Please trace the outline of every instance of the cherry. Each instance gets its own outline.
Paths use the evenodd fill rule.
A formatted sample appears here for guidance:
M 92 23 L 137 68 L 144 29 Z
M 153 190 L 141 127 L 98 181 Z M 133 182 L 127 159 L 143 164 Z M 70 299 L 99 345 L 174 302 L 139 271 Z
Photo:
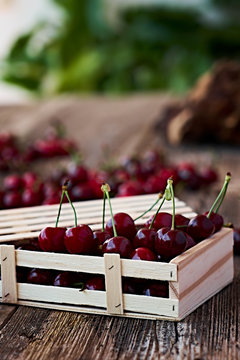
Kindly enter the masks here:
M 25 267 L 21 267 L 17 266 L 16 268 L 16 272 L 17 282 L 21 283 L 25 283 L 27 282 L 27 278 L 29 270 L 29 269 Z
M 222 227 L 224 223 L 223 217 L 220 215 L 216 213 L 212 212 L 209 217 L 210 221 L 211 220 L 215 227 L 215 232 L 218 232 Z M 208 211 L 203 214 L 206 216 L 209 214 L 209 211 Z
M 21 189 L 22 185 L 23 185 L 21 177 L 15 174 L 11 175 L 9 175 L 5 177 L 3 184 L 5 190 L 17 190 Z
M 124 213 L 119 213 L 114 216 L 113 215 L 111 203 L 109 194 L 110 188 L 108 184 L 103 184 L 101 188 L 108 200 L 110 209 L 111 217 L 111 223 L 107 224 L 106 230 L 113 233 L 113 237 L 105 241 L 102 246 L 102 253 L 119 253 L 121 257 L 125 257 L 130 258 L 133 248 L 131 243 L 129 239 L 123 236 L 118 236 L 117 231 L 117 227 L 115 222 L 117 218 L 118 223 L 118 227 L 121 232 L 124 232 L 132 236 L 133 234 L 132 230 L 135 230 L 134 235 L 136 234 L 136 230 L 134 222 L 130 216 Z
M 68 176 L 70 179 L 73 185 L 86 182 L 88 179 L 88 172 L 86 168 L 84 166 L 76 164 L 71 164 L 68 169 Z
M 113 236 L 108 233 L 110 232 L 99 230 L 97 230 L 93 232 L 93 236 L 97 243 L 98 247 L 102 245 L 104 242 L 112 237 Z
M 157 261 L 157 257 L 149 248 L 143 247 L 138 247 L 140 248 L 136 248 L 131 255 L 131 259 L 136 260 L 156 261 Z
M 189 223 L 190 219 L 180 214 L 176 214 L 175 217 L 175 224 L 177 228 L 179 226 L 183 227 L 187 227 L 188 223 Z
M 133 250 L 132 244 L 131 244 L 130 240 L 125 237 L 121 236 L 115 236 L 105 241 L 102 246 L 102 252 L 105 253 L 119 253 L 121 257 L 128 258 L 130 258 L 131 254 Z
M 163 259 L 169 260 L 182 253 L 186 249 L 187 245 L 187 240 L 186 236 L 184 232 L 179 230 L 175 230 L 175 204 L 173 188 L 173 181 L 170 179 L 168 179 L 167 191 L 169 189 L 172 200 L 173 206 L 173 211 L 171 228 L 167 227 L 162 228 L 157 231 L 157 235 L 155 241 L 155 249 L 157 254 L 161 255 Z
M 224 221 L 222 216 L 218 214 L 218 211 L 225 197 L 229 183 L 231 179 L 231 174 L 229 173 L 227 173 L 225 177 L 225 180 L 221 190 L 220 191 L 209 212 L 208 212 L 203 215 L 207 215 L 207 217 L 211 220 L 215 227 L 215 232 L 219 231 L 222 228 Z
M 187 227 L 187 233 L 197 242 L 199 242 L 207 238 L 213 234 L 215 230 L 215 227 L 213 223 L 207 216 L 203 215 L 198 215 L 193 218 L 190 221 Z
M 52 283 L 52 273 L 48 270 L 42 269 L 38 269 L 34 268 L 30 270 L 27 276 L 27 281 L 28 283 L 44 285 L 51 285 Z
M 134 248 L 140 248 L 144 247 L 145 248 L 149 248 L 150 250 L 154 250 L 154 247 L 156 235 L 156 231 L 153 229 L 146 228 L 143 228 L 139 229 L 133 241 L 133 244 Z
M 234 253 L 240 255 L 240 228 L 234 228 L 233 236 L 234 240 Z
M 88 182 L 84 183 L 80 183 L 72 187 L 71 194 L 74 201 L 81 200 L 90 200 L 94 198 L 94 193 L 89 183 Z
M 143 190 L 141 185 L 139 181 L 135 180 L 130 180 L 120 185 L 118 189 L 117 195 L 118 197 L 133 196 L 139 195 L 143 193 Z
M 96 239 L 94 239 L 92 230 L 91 229 L 88 225 L 79 225 L 72 228 L 67 229 L 65 233 L 64 239 L 64 243 L 66 248 L 69 253 L 78 254 L 90 254 L 91 252 L 95 252 L 97 249 L 97 243 Z
M 25 188 L 31 188 L 35 187 L 38 181 L 37 175 L 33 172 L 25 172 L 22 177 L 22 181 Z
M 205 185 L 208 185 L 213 183 L 217 181 L 218 177 L 218 175 L 216 171 L 212 168 L 211 169 L 210 167 L 203 170 L 200 175 L 202 183 Z
M 153 223 L 152 227 L 156 230 L 160 229 L 163 227 L 171 227 L 172 219 L 172 215 L 168 213 L 164 212 L 160 212 L 162 213 L 158 213 Z M 149 227 L 151 224 L 153 220 L 154 216 L 152 216 L 145 224 L 146 227 Z
M 54 286 L 67 287 L 78 287 L 78 286 L 82 287 L 84 286 L 81 276 L 78 274 L 66 271 L 60 273 L 54 278 L 53 283 Z
M 18 191 L 14 190 L 6 193 L 5 194 L 3 197 L 3 203 L 4 207 L 9 208 L 14 208 L 21 207 L 22 203 L 21 195 Z
M 140 278 L 141 282 L 134 278 L 123 278 L 122 283 L 122 289 L 123 293 L 134 294 L 142 294 L 142 288 L 145 282 L 141 279 Z
M 143 187 L 143 189 L 146 194 L 156 193 L 165 189 L 166 183 L 165 179 L 157 175 L 152 175 L 145 181 L 142 187 Z
M 47 227 L 43 229 L 42 229 L 39 235 L 38 239 L 40 248 L 44 251 L 53 252 L 65 252 L 66 250 L 64 243 L 64 238 L 66 230 L 66 228 L 64 227 Z
M 155 241 L 155 250 L 163 259 L 168 261 L 169 260 L 177 256 L 183 252 L 184 252 L 187 246 L 187 238 L 186 234 L 182 231 L 178 230 L 174 230 L 167 228 L 163 228 L 157 231 L 157 235 Z
M 141 164 L 139 160 L 135 158 L 131 158 L 127 157 L 122 160 L 122 165 L 123 167 L 127 172 L 130 176 L 136 178 L 141 177 L 142 173 L 142 171 Z
M 104 279 L 102 276 L 96 276 L 87 280 L 85 284 L 85 289 L 90 290 L 98 290 L 103 291 L 105 290 L 105 286 Z
M 22 194 L 22 205 L 27 207 L 34 206 L 40 204 L 42 199 L 41 197 L 41 193 L 38 191 L 34 191 L 33 189 L 29 188 L 28 188 L 24 190 Z
M 194 240 L 189 234 L 185 233 L 185 235 L 187 239 L 187 245 L 186 250 L 187 250 L 192 247 L 196 245 L 196 242 Z
M 134 221 L 131 217 L 131 216 L 125 213 L 121 212 L 120 213 L 116 213 L 113 217 L 114 222 L 116 227 L 116 230 L 118 234 L 131 240 L 135 237 L 137 231 L 136 228 Z M 109 219 L 106 225 L 106 229 L 112 236 L 113 234 L 113 224 L 112 219 Z
M 150 296 L 159 297 L 168 298 L 169 294 L 168 293 L 168 283 L 166 282 L 158 281 L 152 280 L 154 281 L 148 281 L 143 290 L 143 295 Z

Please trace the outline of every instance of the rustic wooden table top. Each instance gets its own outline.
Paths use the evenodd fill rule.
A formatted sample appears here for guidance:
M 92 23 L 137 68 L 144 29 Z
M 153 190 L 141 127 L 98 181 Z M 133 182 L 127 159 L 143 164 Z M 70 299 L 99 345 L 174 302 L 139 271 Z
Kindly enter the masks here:
M 240 337 L 239 333 L 240 313 L 240 256 L 235 256 L 235 275 L 234 282 L 195 311 L 181 322 L 156 321 L 108 317 L 47 310 L 27 307 L 0 305 L 0 360 L 41 360 L 45 359 L 56 360 L 126 359 L 219 359 L 240 359 Z M 221 209 L 226 221 L 231 221 L 240 227 L 240 192 L 236 182 L 232 186 Z M 207 209 L 216 195 L 218 189 L 214 188 L 196 193 L 188 193 L 180 195 L 195 211 L 199 212 Z M 236 176 L 240 173 L 237 158 L 230 164 L 224 165 L 224 169 L 228 166 L 227 170 L 232 170 Z

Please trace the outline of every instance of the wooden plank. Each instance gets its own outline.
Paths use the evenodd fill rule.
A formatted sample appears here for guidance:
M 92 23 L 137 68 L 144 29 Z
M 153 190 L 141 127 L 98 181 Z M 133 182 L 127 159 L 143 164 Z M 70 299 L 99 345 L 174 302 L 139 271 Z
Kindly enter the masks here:
M 176 298 L 180 300 L 179 309 L 179 317 L 180 319 L 184 317 L 201 304 L 208 298 L 209 298 L 219 291 L 232 281 L 233 277 L 233 243 L 232 230 L 228 229 L 223 229 L 221 232 L 204 241 L 196 246 L 197 249 L 192 248 L 187 252 L 172 260 L 172 263 L 176 263 L 178 266 L 179 275 L 178 282 L 170 282 L 170 298 Z
M 15 250 L 16 256 L 16 262 L 18 266 L 34 267 L 55 270 L 74 271 L 78 271 L 90 273 L 105 274 L 104 261 L 103 257 L 82 255 L 66 254 L 43 252 L 38 252 L 37 256 L 33 256 L 33 252 L 25 250 Z M 167 281 L 177 281 L 177 265 L 159 262 L 142 261 L 125 259 L 121 259 L 122 276 L 130 277 L 143 278 Z
M 104 254 L 105 274 L 106 297 L 107 309 L 108 314 L 123 314 L 123 307 L 122 288 L 121 265 L 120 257 L 119 254 Z
M 1 247 L 0 256 L 1 270 L 1 274 L 2 282 L 1 280 L 2 294 L 2 302 L 7 303 L 16 303 L 17 299 L 16 275 L 15 254 L 13 245 L 2 245 Z

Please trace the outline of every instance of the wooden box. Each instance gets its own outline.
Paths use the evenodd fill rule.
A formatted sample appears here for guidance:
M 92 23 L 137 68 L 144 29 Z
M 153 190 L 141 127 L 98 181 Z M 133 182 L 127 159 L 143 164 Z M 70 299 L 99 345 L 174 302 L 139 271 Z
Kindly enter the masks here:
M 46 226 L 54 226 L 58 207 L 53 205 L 1 211 L 0 226 L 0 242 L 5 244 L 0 245 L 1 274 L 0 289 L 0 294 L 3 303 L 9 303 L 54 309 L 106 315 L 124 316 L 137 318 L 179 320 L 183 318 L 227 285 L 233 280 L 233 241 L 232 230 L 224 228 L 219 232 L 188 250 L 168 263 L 120 259 L 119 254 L 105 254 L 104 257 L 15 250 L 11 242 L 18 243 L 38 236 L 40 230 Z M 79 290 L 75 288 L 68 288 L 20 283 L 16 283 L 16 266 L 81 272 L 105 275 L 106 291 Z M 122 293 L 122 276 L 169 281 L 169 298 L 152 297 Z M 114 212 L 124 211 L 135 217 L 149 207 L 156 199 L 156 195 L 144 195 L 128 198 L 113 199 L 112 203 Z M 102 200 L 76 203 L 76 207 L 79 223 L 89 224 L 93 230 L 101 228 L 101 216 Z M 64 204 L 59 226 L 74 226 L 72 210 L 68 204 Z M 177 212 L 189 217 L 195 216 L 192 210 L 180 201 L 176 199 L 176 206 Z M 137 224 L 141 225 L 154 211 L 150 211 L 143 219 L 138 220 Z M 171 202 L 165 204 L 162 210 L 171 212 Z

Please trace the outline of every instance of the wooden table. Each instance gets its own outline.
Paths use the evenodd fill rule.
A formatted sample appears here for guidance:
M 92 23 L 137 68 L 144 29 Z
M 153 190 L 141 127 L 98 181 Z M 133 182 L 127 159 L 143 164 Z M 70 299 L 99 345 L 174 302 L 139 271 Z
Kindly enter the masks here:
M 182 321 L 177 323 L 165 321 L 140 320 L 89 315 L 23 307 L 0 305 L 0 360 L 38 360 L 42 359 L 55 360 L 126 359 L 213 359 L 240 359 L 240 341 L 239 337 L 240 309 L 240 256 L 235 256 L 235 278 L 233 283 L 203 305 Z M 227 221 L 231 221 L 240 227 L 240 202 L 237 181 L 228 194 L 222 209 L 222 213 Z M 218 191 L 215 187 L 210 190 L 193 193 L 187 192 L 181 196 L 195 211 L 199 212 L 207 209 Z M 239 174 L 235 167 L 236 163 L 232 163 L 232 170 Z

